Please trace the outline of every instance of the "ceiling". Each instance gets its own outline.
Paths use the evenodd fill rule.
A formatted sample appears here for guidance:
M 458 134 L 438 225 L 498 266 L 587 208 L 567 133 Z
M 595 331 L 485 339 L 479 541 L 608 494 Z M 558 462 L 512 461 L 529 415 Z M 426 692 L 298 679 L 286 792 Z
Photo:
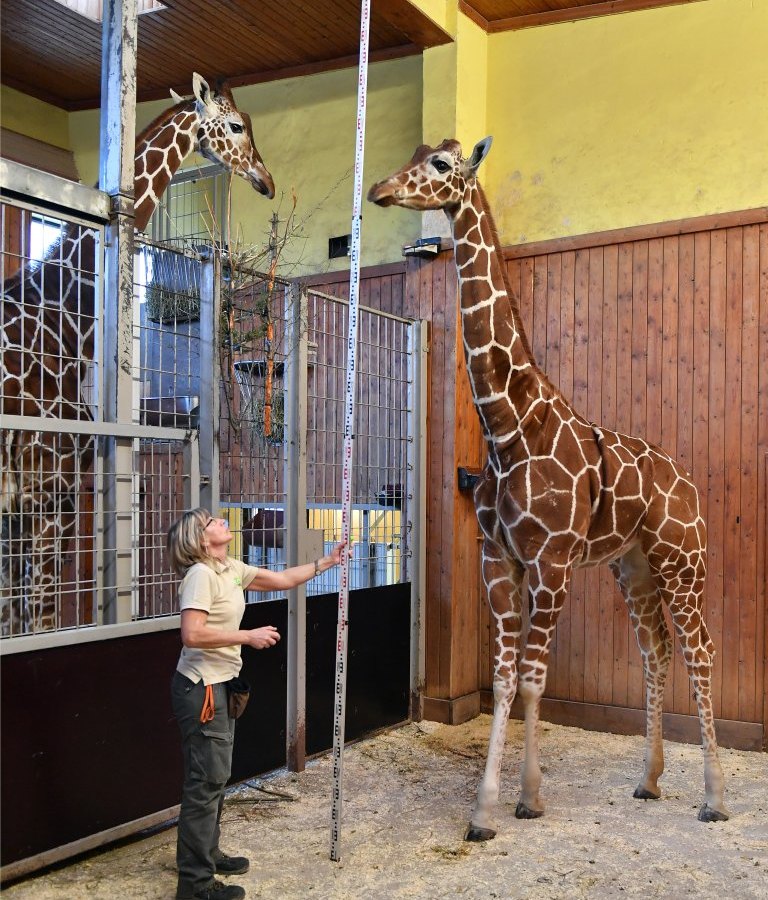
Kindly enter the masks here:
M 171 87 L 183 95 L 188 94 L 192 69 L 209 78 L 227 77 L 233 87 L 356 65 L 359 42 L 360 0 L 226 0 L 163 0 L 168 8 L 138 17 L 137 97 L 139 101 L 166 98 Z M 0 32 L 0 82 L 67 110 L 99 107 L 101 60 L 101 26 L 50 0 L 4 0 Z M 489 33 L 566 20 L 693 1 L 689 0 L 458 0 L 459 8 Z M 452 38 L 406 0 L 371 0 L 370 60 L 375 61 L 420 53 L 423 49 L 449 42 Z
M 137 100 L 166 99 L 170 88 L 188 95 L 192 69 L 209 78 L 227 77 L 232 87 L 357 64 L 360 34 L 360 0 L 335 0 L 321 3 L 308 0 L 229 0 L 225 3 L 206 0 L 163 0 L 167 9 L 138 17 Z M 55 0 L 3 0 L 0 51 L 0 80 L 4 84 L 68 110 L 98 107 L 100 94 L 101 26 L 59 5 Z M 406 0 L 372 0 L 369 54 L 372 61 L 419 53 L 425 48 L 451 41 L 449 36 Z

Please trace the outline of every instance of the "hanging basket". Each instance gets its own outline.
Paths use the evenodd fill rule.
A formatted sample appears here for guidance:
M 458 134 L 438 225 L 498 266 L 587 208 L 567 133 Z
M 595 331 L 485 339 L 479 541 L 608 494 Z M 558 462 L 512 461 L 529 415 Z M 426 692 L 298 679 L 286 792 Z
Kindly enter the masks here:
M 150 273 L 145 292 L 146 315 L 149 320 L 160 323 L 187 322 L 199 320 L 200 314 L 200 263 L 198 259 L 158 247 L 147 247 L 145 251 L 148 260 Z
M 242 401 L 240 421 L 257 439 L 273 445 L 282 445 L 285 437 L 284 363 L 276 361 L 273 365 L 273 377 L 270 408 L 270 417 L 269 429 L 266 424 L 266 387 L 267 361 L 263 359 L 257 360 L 242 360 L 234 363 L 235 376 L 240 390 Z

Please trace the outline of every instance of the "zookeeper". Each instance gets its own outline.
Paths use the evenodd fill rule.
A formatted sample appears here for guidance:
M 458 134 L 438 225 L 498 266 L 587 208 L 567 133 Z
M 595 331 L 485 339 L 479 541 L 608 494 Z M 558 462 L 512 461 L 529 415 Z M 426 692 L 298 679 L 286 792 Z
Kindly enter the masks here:
M 248 697 L 248 686 L 239 677 L 242 645 L 259 650 L 274 646 L 281 638 L 276 628 L 270 625 L 245 631 L 239 628 L 245 607 L 244 589 L 266 591 L 294 588 L 340 563 L 345 542 L 337 544 L 330 554 L 314 561 L 278 572 L 254 567 L 228 556 L 227 550 L 233 536 L 226 519 L 213 517 L 207 510 L 199 508 L 184 513 L 168 530 L 167 549 L 171 563 L 182 578 L 180 589 L 181 635 L 183 647 L 171 685 L 172 705 L 181 733 L 184 768 L 184 780 L 177 838 L 178 899 L 234 900 L 246 896 L 243 887 L 218 881 L 214 876 L 244 874 L 249 868 L 248 858 L 227 856 L 219 847 L 220 821 L 226 784 L 231 772 L 235 718 L 241 714 Z

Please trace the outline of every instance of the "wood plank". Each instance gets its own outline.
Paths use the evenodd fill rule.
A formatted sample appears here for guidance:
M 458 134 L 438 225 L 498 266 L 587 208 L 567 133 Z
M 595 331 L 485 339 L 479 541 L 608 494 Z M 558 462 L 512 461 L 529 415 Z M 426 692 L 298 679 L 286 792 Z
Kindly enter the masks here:
M 643 438 L 647 430 L 647 361 L 648 331 L 648 290 L 649 244 L 646 240 L 633 244 L 632 295 L 633 299 L 632 320 L 631 381 L 631 435 Z M 644 675 L 633 626 L 628 622 L 628 644 L 630 648 L 628 659 L 628 706 L 640 708 L 645 705 Z
M 573 391 L 570 398 L 574 409 L 582 415 L 586 412 L 588 399 L 589 294 L 590 250 L 576 251 L 574 266 L 573 319 Z M 570 652 L 569 697 L 574 700 L 583 700 L 585 687 L 585 638 L 587 573 L 583 569 L 575 573 L 570 602 Z
M 760 626 L 758 607 L 763 599 L 761 585 L 758 581 L 759 486 L 758 417 L 759 365 L 754 364 L 760 357 L 759 328 L 759 226 L 747 226 L 743 230 L 742 279 L 741 366 L 742 399 L 740 421 L 741 432 L 740 539 L 741 550 L 739 555 L 741 592 L 739 607 L 739 720 L 761 721 L 762 711 L 760 701 L 762 691 Z
M 717 229 L 752 224 L 765 224 L 768 220 L 768 205 L 751 209 L 635 226 L 625 228 L 532 242 L 505 247 L 502 252 L 505 259 L 524 258 L 561 252 L 634 242 L 678 235 L 708 232 Z
M 720 686 L 721 717 L 733 718 L 733 692 L 727 683 L 737 677 L 737 671 L 730 669 L 733 661 L 725 656 L 723 641 L 724 590 L 724 536 L 725 446 L 724 435 L 725 411 L 725 340 L 724 327 L 726 311 L 726 237 L 725 231 L 715 231 L 711 236 L 709 275 L 710 288 L 709 305 L 709 351 L 708 418 L 709 430 L 708 459 L 707 518 L 709 535 L 707 620 L 711 635 L 716 645 L 720 662 L 719 682 Z
M 741 433 L 742 408 L 741 381 L 742 280 L 742 255 L 743 239 L 741 227 L 725 231 L 725 289 L 723 394 L 724 400 L 723 433 L 724 469 L 722 568 L 723 566 L 723 621 L 722 654 L 726 681 L 723 685 L 724 706 L 730 718 L 739 718 L 740 677 L 742 652 L 753 656 L 753 648 L 749 646 L 750 640 L 741 648 L 739 642 L 740 607 L 743 600 L 740 581 L 741 529 Z
M 601 424 L 608 429 L 616 429 L 616 395 L 618 307 L 618 247 L 605 247 L 603 254 L 602 310 L 601 325 L 602 330 L 601 411 Z M 615 607 L 617 599 L 622 602 L 614 579 L 607 567 L 602 567 L 600 572 L 599 591 L 599 631 L 597 703 L 611 703 L 613 698 L 613 682 L 615 675 L 614 644 L 615 618 Z
M 574 298 L 576 291 L 576 253 L 563 253 L 560 268 L 559 361 L 559 367 L 555 368 L 554 363 L 547 368 L 547 374 L 551 382 L 560 389 L 569 400 L 573 395 L 574 313 Z M 552 646 L 548 696 L 568 698 L 570 689 L 571 619 L 571 600 L 575 588 L 572 584 L 558 621 Z
M 604 252 L 603 247 L 589 251 L 587 313 L 588 336 L 587 357 L 587 392 L 586 415 L 592 423 L 602 424 L 603 364 L 602 318 L 603 314 Z M 602 567 L 585 570 L 584 619 L 584 700 L 596 703 L 599 693 L 600 652 L 603 644 L 601 637 L 601 591 Z
M 655 238 L 648 242 L 648 275 L 646 377 L 646 424 L 643 436 L 647 441 L 656 445 L 661 445 L 662 418 L 663 312 L 664 244 L 662 239 Z
M 768 750 L 768 585 L 768 484 L 768 366 L 761 365 L 758 372 L 757 417 L 759 453 L 758 488 L 757 493 L 760 511 L 757 526 L 757 571 L 761 601 L 758 607 L 758 644 L 756 651 L 758 670 L 762 667 L 762 721 L 764 725 L 763 748 Z M 768 344 L 768 224 L 759 227 L 759 274 L 758 297 L 759 319 L 759 345 L 764 351 Z

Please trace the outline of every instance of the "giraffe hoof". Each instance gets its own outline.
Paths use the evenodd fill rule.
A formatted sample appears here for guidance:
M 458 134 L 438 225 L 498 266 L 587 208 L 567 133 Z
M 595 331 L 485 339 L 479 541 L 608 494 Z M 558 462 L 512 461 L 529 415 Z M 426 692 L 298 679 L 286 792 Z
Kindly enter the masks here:
M 535 819 L 541 817 L 543 814 L 543 810 L 536 810 L 529 807 L 524 803 L 521 800 L 517 805 L 515 812 L 516 819 Z
M 726 812 L 722 812 L 712 808 L 705 803 L 700 809 L 697 817 L 699 821 L 706 822 L 728 821 L 729 816 Z
M 464 838 L 465 841 L 472 842 L 483 842 L 493 839 L 496 835 L 496 831 L 492 829 L 473 825 L 470 823 Z
M 655 793 L 643 787 L 637 787 L 633 794 L 634 799 L 651 800 L 656 800 L 660 799 L 660 793 Z

